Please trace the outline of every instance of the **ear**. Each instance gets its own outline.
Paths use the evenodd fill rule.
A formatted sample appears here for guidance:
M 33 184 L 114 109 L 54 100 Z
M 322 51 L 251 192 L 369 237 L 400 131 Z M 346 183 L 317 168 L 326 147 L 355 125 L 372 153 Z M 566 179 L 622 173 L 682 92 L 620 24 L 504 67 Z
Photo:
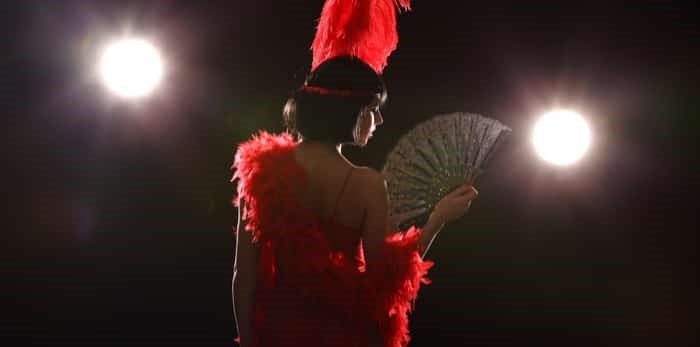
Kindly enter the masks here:
M 360 146 L 364 145 L 363 144 L 361 140 L 362 130 L 362 120 L 364 112 L 364 108 L 362 109 L 361 109 L 356 118 L 356 120 L 355 124 L 353 128 L 353 139 L 355 144 Z

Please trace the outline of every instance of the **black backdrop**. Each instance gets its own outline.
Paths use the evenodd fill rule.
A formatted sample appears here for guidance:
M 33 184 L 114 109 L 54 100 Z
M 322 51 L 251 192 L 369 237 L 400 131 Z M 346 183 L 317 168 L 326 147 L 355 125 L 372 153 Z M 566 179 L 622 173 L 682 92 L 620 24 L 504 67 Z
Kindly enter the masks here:
M 412 320 L 413 346 L 456 345 L 492 346 L 561 345 L 677 345 L 697 340 L 697 180 L 698 83 L 698 25 L 690 6 L 674 3 L 515 2 L 487 4 L 476 2 L 414 1 L 414 10 L 399 17 L 400 44 L 384 74 L 391 94 L 384 121 L 367 149 L 348 151 L 351 160 L 378 168 L 398 136 L 432 114 L 457 110 L 483 113 L 512 125 L 515 134 L 479 184 L 480 196 L 467 217 L 444 230 L 428 257 L 437 263 L 430 275 L 434 282 L 421 292 Z M 2 41 L 10 44 L 0 58 L 5 172 L 8 221 L 0 260 L 3 322 L 0 332 L 9 345 L 176 345 L 227 346 L 234 335 L 230 293 L 234 216 L 229 166 L 235 146 L 258 128 L 281 131 L 280 109 L 288 93 L 302 81 L 310 63 L 309 47 L 322 1 L 209 1 L 205 3 L 178 1 L 67 1 L 3 1 Z M 111 97 L 96 83 L 92 64 L 103 37 L 124 31 L 144 34 L 162 46 L 169 67 L 162 87 L 148 99 L 128 104 Z M 594 146 L 585 161 L 567 170 L 551 168 L 535 158 L 527 142 L 530 123 L 542 111 L 558 105 L 577 108 L 589 117 L 594 129 Z

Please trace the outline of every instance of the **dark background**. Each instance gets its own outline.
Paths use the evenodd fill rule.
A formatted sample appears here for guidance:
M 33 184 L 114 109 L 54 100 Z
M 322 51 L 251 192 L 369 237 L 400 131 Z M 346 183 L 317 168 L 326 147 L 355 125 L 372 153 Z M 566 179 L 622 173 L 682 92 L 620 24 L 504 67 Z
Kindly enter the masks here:
M 400 44 L 383 73 L 391 93 L 382 124 L 367 148 L 347 152 L 355 163 L 379 168 L 398 136 L 436 112 L 471 111 L 494 117 L 512 126 L 515 134 L 478 185 L 481 194 L 466 218 L 446 228 L 427 257 L 435 261 L 431 285 L 422 290 L 412 318 L 412 346 L 614 346 L 676 346 L 697 343 L 698 225 L 698 155 L 700 54 L 697 15 L 683 2 L 482 2 L 413 1 L 414 10 L 399 17 Z M 7 201 L 0 262 L 2 299 L 0 333 L 4 345 L 88 346 L 161 345 L 230 346 L 235 335 L 230 294 L 234 218 L 230 165 L 235 146 L 258 128 L 281 131 L 280 110 L 289 92 L 300 84 L 311 63 L 310 46 L 322 1 L 3 1 L 1 5 L 0 106 L 3 122 L 3 191 Z M 94 75 L 95 54 L 105 39 L 128 31 L 155 40 L 167 58 L 167 76 L 155 95 L 137 102 L 123 102 L 107 94 Z M 576 108 L 589 118 L 593 128 L 593 149 L 579 165 L 565 169 L 551 167 L 535 157 L 527 141 L 533 118 L 555 106 Z

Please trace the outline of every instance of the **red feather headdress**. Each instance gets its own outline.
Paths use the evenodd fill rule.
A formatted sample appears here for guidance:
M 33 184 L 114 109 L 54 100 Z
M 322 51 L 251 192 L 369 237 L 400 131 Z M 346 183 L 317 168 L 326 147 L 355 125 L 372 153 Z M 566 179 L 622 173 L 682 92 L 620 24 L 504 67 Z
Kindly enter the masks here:
M 396 10 L 410 10 L 410 0 L 327 0 L 324 5 L 318 25 L 316 35 L 311 47 L 313 52 L 312 70 L 328 59 L 340 56 L 355 56 L 373 68 L 379 75 L 387 64 L 387 58 L 396 47 L 398 42 L 398 35 L 396 29 Z

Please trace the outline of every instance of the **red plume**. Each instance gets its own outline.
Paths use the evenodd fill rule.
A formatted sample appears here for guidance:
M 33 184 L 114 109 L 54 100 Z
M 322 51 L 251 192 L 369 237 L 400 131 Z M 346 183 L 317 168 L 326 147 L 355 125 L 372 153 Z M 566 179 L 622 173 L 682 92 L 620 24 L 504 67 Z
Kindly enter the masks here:
M 379 75 L 387 64 L 387 58 L 396 47 L 398 42 L 398 35 L 396 29 L 396 10 L 410 10 L 410 0 L 327 0 L 324 5 L 318 25 L 316 35 L 311 47 L 313 52 L 312 70 L 326 60 L 338 56 L 355 56 L 372 67 Z

